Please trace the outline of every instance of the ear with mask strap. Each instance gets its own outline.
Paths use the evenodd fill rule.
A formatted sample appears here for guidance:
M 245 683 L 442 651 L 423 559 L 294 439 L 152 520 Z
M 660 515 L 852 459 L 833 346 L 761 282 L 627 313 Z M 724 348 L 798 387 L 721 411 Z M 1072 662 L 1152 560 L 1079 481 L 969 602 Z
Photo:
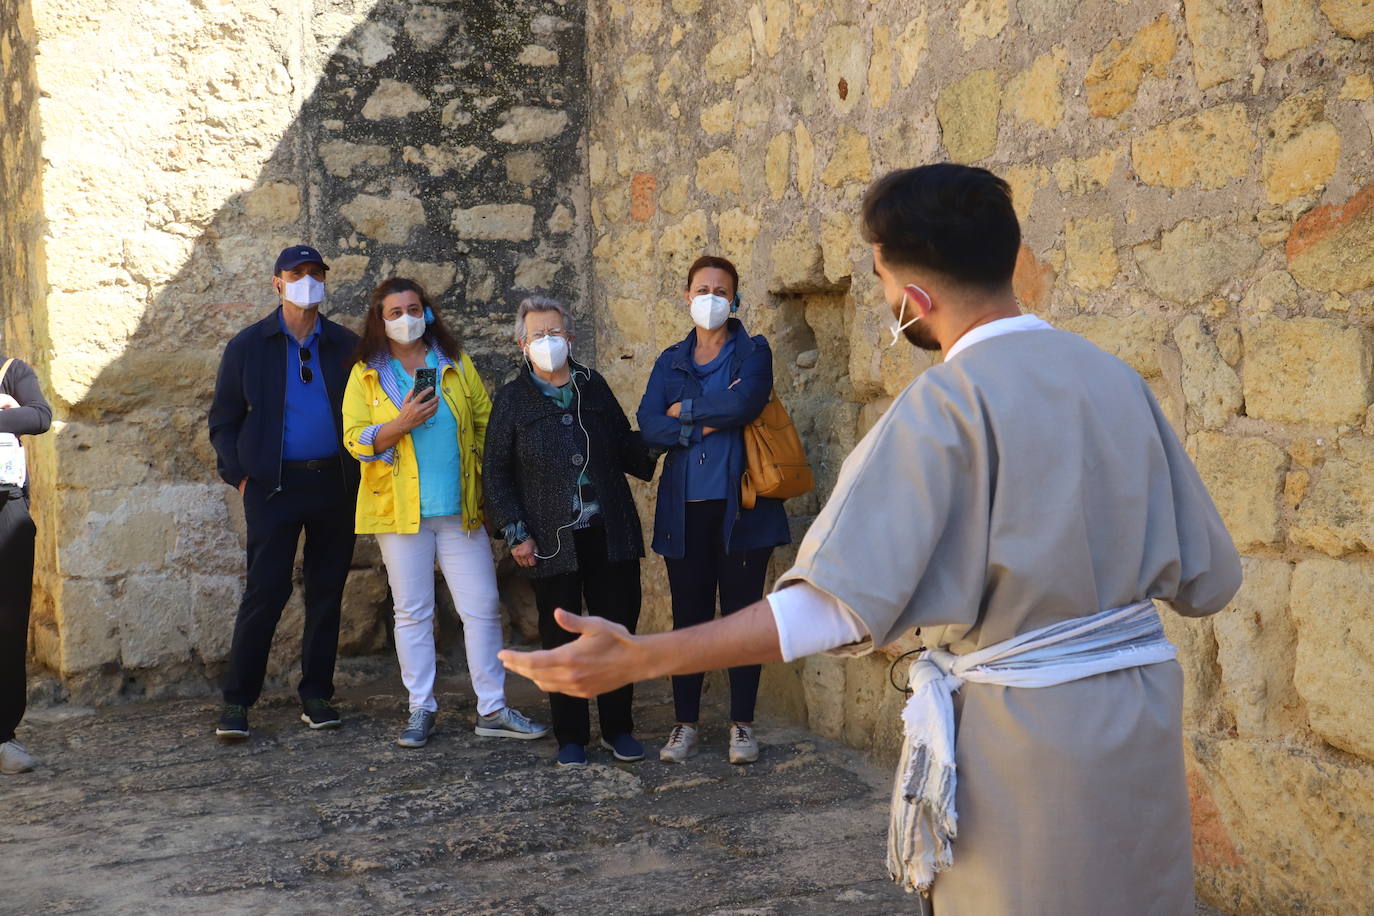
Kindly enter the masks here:
M 730 304 L 730 311 L 733 316 L 739 309 L 741 304 L 740 296 L 737 292 L 733 297 Z
M 426 306 L 424 312 L 424 319 L 427 325 L 429 324 L 433 324 L 435 320 L 435 316 L 432 310 L 429 306 Z

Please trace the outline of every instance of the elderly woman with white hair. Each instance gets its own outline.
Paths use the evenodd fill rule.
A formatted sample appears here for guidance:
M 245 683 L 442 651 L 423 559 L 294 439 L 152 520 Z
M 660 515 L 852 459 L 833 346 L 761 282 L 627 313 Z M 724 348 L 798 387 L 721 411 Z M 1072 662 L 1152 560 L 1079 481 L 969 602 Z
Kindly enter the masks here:
M 601 375 L 570 358 L 576 336 L 572 316 L 562 303 L 533 296 L 519 304 L 514 334 L 527 368 L 496 393 L 488 423 L 483 468 L 486 515 L 494 531 L 510 543 L 514 559 L 533 580 L 543 648 L 554 648 L 575 638 L 556 623 L 555 609 L 579 615 L 583 611 L 623 624 L 633 633 L 641 606 L 639 560 L 645 555 L 640 521 L 625 475 L 651 480 L 657 457 L 631 428 L 623 410 Z M 633 736 L 632 688 L 628 685 L 597 697 L 601 742 L 619 761 L 641 760 L 643 747 Z M 590 737 L 589 701 L 560 694 L 549 695 L 560 766 L 585 765 Z

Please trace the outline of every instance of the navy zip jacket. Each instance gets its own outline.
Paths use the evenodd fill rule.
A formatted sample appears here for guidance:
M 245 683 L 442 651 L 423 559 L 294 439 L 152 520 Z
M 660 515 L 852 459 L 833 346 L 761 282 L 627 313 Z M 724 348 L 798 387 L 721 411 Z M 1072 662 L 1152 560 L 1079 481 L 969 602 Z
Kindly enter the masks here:
M 641 437 L 648 445 L 668 450 L 658 488 L 652 549 L 666 558 L 679 559 L 684 556 L 684 541 L 687 465 L 692 443 L 700 441 L 703 426 L 719 430 L 711 435 L 732 435 L 742 440 L 742 428 L 758 416 L 771 398 L 773 381 L 771 349 L 763 335 L 751 337 L 738 319 L 730 318 L 728 324 L 734 343 L 730 375 L 739 381 L 726 391 L 703 393 L 701 383 L 689 362 L 694 342 L 695 328 L 684 340 L 667 348 L 656 361 L 637 414 Z M 727 478 L 727 505 L 722 539 L 729 553 L 790 543 L 789 524 L 781 500 L 760 497 L 752 510 L 740 506 L 740 483 L 745 467 L 745 454 L 742 441 L 731 450 Z M 676 402 L 683 403 L 679 420 L 666 415 L 666 409 Z
M 243 330 L 228 343 L 222 357 L 209 416 L 210 437 L 217 454 L 217 468 L 222 480 L 236 488 L 245 477 L 274 492 L 280 489 L 282 460 L 288 343 L 279 318 L 280 307 L 265 318 Z M 356 491 L 360 474 L 359 465 L 343 449 L 342 401 L 358 337 L 348 329 L 321 316 L 317 353 L 311 364 L 315 371 L 322 372 L 336 430 L 340 456 L 349 458 L 340 463 L 349 493 Z

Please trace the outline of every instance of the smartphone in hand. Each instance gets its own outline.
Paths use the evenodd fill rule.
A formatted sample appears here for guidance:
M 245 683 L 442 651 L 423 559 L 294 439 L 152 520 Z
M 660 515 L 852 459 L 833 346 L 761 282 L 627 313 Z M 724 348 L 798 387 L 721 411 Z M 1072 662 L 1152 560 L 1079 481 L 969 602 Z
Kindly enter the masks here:
M 426 400 L 431 396 L 425 393 L 426 388 L 433 392 L 437 385 L 437 369 L 428 367 L 422 367 L 417 369 L 415 373 L 414 396 L 417 401 Z

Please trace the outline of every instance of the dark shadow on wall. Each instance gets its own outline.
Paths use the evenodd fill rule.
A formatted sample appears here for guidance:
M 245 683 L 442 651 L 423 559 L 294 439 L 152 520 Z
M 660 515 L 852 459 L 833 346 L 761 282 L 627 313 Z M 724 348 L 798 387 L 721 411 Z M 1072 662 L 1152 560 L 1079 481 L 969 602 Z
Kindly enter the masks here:
M 43 645 L 74 640 L 60 650 L 63 673 L 74 696 L 98 699 L 118 694 L 202 693 L 221 673 L 244 567 L 240 498 L 217 478 L 205 420 L 221 349 L 235 332 L 270 313 L 275 304 L 268 280 L 279 248 L 299 241 L 316 245 L 333 267 L 324 314 L 355 326 L 372 287 L 387 276 L 409 273 L 428 287 L 491 388 L 502 383 L 515 365 L 510 326 L 520 297 L 533 290 L 581 306 L 588 267 L 583 159 L 583 6 L 571 0 L 465 0 L 438 5 L 382 0 L 317 65 L 304 53 L 298 69 L 319 79 L 291 125 L 269 153 L 251 188 L 223 200 L 207 223 L 187 225 L 179 202 L 149 190 L 149 230 L 192 240 L 190 254 L 150 302 L 123 354 L 103 368 L 80 401 L 56 405 L 67 425 L 57 445 L 62 505 L 60 606 L 47 617 Z M 373 539 L 360 537 L 345 615 L 342 654 L 375 651 L 387 644 L 390 605 Z M 245 155 L 259 155 L 248 138 L 227 136 L 208 105 L 197 120 L 188 116 L 168 157 L 172 169 L 197 169 L 201 150 L 218 143 L 241 144 Z M 271 671 L 277 685 L 294 681 L 300 630 L 299 587 L 280 628 Z M 517 587 L 510 598 L 528 615 L 527 594 Z M 344 15 L 350 5 L 336 2 L 317 15 Z M 456 623 L 443 627 L 450 644 Z

